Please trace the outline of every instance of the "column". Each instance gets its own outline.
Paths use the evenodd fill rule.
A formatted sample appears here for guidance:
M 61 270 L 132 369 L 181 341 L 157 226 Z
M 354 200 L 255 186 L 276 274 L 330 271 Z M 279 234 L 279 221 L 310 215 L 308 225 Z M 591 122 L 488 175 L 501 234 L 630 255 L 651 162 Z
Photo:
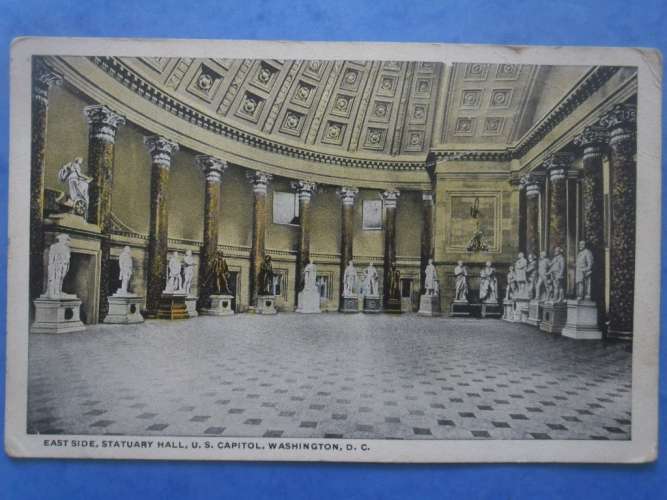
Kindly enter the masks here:
M 302 278 L 304 269 L 310 258 L 310 242 L 311 220 L 311 198 L 316 189 L 316 184 L 312 182 L 299 180 L 291 183 L 291 187 L 296 191 L 299 204 L 299 242 L 296 260 L 295 291 L 295 306 L 298 305 L 298 294 L 301 290 L 303 286 Z
M 341 199 L 341 223 L 340 252 L 341 256 L 340 260 L 339 283 L 339 310 L 343 309 L 344 274 L 347 265 L 353 258 L 353 225 L 354 205 L 356 197 L 358 193 L 358 189 L 353 187 L 342 187 L 336 192 Z
M 548 242 L 547 251 L 551 257 L 556 247 L 560 247 L 565 253 L 567 246 L 567 170 L 571 166 L 573 159 L 573 155 L 569 153 L 558 152 L 549 157 L 545 162 L 545 166 L 548 172 L 550 185 L 548 233 Z
M 259 270 L 265 254 L 265 239 L 267 220 L 267 208 L 266 204 L 268 185 L 273 176 L 263 172 L 251 172 L 246 175 L 252 185 L 254 195 L 253 212 L 253 220 L 252 243 L 250 261 L 249 304 L 256 305 L 257 299 L 257 283 Z
M 580 237 L 579 224 L 580 226 L 580 208 L 579 169 L 571 168 L 567 170 L 566 189 L 566 204 L 567 208 L 566 225 L 566 247 L 564 250 L 566 258 L 566 296 L 570 298 L 576 298 L 576 259 L 578 252 L 578 240 Z M 574 162 L 574 155 L 572 159 Z
M 199 280 L 199 307 L 208 307 L 209 295 L 208 290 L 201 286 L 209 273 L 209 265 L 217 250 L 221 195 L 221 185 L 222 175 L 228 165 L 220 159 L 206 155 L 199 155 L 195 157 L 195 164 L 205 173 L 204 227 L 203 234 L 203 244 L 200 251 Z
M 528 174 L 522 180 L 524 185 L 526 200 L 526 229 L 525 246 L 526 254 L 532 254 L 536 257 L 539 257 L 540 249 L 540 203 L 541 181 L 536 175 Z
M 428 264 L 429 259 L 432 259 L 434 250 L 433 243 L 433 211 L 434 207 L 433 200 L 433 191 L 422 191 L 422 226 L 421 241 L 420 264 L 420 295 L 424 294 L 425 290 L 425 269 Z
M 633 332 L 634 295 L 636 200 L 636 106 L 628 104 L 618 104 L 601 118 L 600 123 L 609 133 L 610 205 L 610 266 L 613 271 L 610 276 L 610 284 L 608 336 L 615 338 L 631 338 Z
M 604 236 L 604 197 L 602 156 L 608 141 L 608 135 L 605 129 L 598 126 L 589 126 L 584 129 L 582 133 L 575 137 L 574 144 L 583 149 L 583 167 L 580 180 L 582 211 L 582 237 L 593 254 L 594 260 L 593 270 L 591 278 L 591 299 L 598 305 L 599 323 L 603 324 L 605 320 L 605 275 L 604 271 L 605 259 Z
M 31 191 L 30 214 L 30 269 L 29 274 L 30 298 L 35 300 L 43 291 L 43 285 L 44 271 L 43 267 L 44 237 L 43 225 L 44 213 L 44 179 L 47 130 L 48 96 L 49 88 L 53 85 L 58 85 L 62 84 L 62 78 L 45 65 L 39 58 L 33 56 L 32 79 L 31 154 Z
M 389 190 L 384 192 L 379 196 L 383 199 L 384 217 L 384 251 L 383 274 L 383 294 L 384 306 L 387 307 L 389 292 L 388 282 L 392 264 L 396 259 L 396 225 L 397 203 L 400 192 L 397 190 Z
M 519 188 L 518 193 L 518 245 L 517 250 L 527 255 L 527 202 L 526 187 L 520 178 L 517 183 Z
M 169 175 L 172 157 L 179 147 L 176 143 L 166 138 L 158 136 L 144 137 L 144 142 L 148 148 L 152 159 L 151 170 L 151 197 L 148 252 L 147 285 L 147 309 L 149 316 L 155 317 L 158 311 L 161 293 L 166 284 L 166 273 L 168 246 L 168 193 Z
M 125 119 L 112 111 L 107 107 L 100 105 L 86 106 L 83 111 L 89 126 L 89 142 L 88 171 L 92 180 L 90 184 L 88 211 L 86 215 L 88 221 L 99 226 L 102 232 L 100 270 L 99 321 L 103 321 L 108 312 L 108 296 L 114 292 L 109 288 L 112 278 L 109 273 L 110 259 L 111 205 L 112 200 L 114 153 L 117 127 L 125 123 Z

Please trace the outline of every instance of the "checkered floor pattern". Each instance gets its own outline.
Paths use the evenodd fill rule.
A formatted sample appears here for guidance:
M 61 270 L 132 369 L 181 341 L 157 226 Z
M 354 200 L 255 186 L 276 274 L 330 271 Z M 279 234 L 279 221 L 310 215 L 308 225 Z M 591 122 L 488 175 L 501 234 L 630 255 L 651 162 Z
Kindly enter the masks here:
M 82 332 L 59 335 L 30 335 L 28 414 L 28 432 L 47 434 L 204 435 L 235 437 L 295 437 L 411 439 L 630 439 L 631 357 L 626 344 L 574 340 L 550 336 L 530 326 L 493 320 L 326 313 L 319 315 L 280 314 L 274 317 L 245 314 L 232 317 L 201 317 L 184 321 L 153 321 L 131 326 L 95 325 Z

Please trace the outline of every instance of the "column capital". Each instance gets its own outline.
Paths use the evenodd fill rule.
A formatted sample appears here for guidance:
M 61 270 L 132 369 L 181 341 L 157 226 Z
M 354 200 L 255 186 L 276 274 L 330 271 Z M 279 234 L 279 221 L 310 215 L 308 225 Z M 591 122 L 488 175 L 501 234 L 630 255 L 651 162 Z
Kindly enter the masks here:
M 574 137 L 573 142 L 578 147 L 583 148 L 583 158 L 586 159 L 592 157 L 600 157 L 603 149 L 607 144 L 609 140 L 609 134 L 607 130 L 598 124 L 595 124 L 584 128 L 582 132 L 578 134 Z
M 266 194 L 268 189 L 268 183 L 272 180 L 273 176 L 271 174 L 259 171 L 254 171 L 250 172 L 246 172 L 246 176 L 252 185 L 254 193 L 261 193 Z
M 536 175 L 533 173 L 529 173 L 521 177 L 520 181 L 522 185 L 526 192 L 526 196 L 529 198 L 537 197 L 540 194 L 543 181 L 541 177 Z
M 118 126 L 125 124 L 125 118 L 121 115 L 114 112 L 106 106 L 102 105 L 89 105 L 82 110 L 90 127 L 90 133 L 91 137 L 110 144 L 115 143 L 115 137 Z
M 600 126 L 609 131 L 609 144 L 612 145 L 617 142 L 629 139 L 636 129 L 636 105 L 632 104 L 623 103 L 614 105 L 611 110 L 608 111 L 601 116 L 599 122 Z
M 317 188 L 317 184 L 313 182 L 309 181 L 301 180 L 297 180 L 290 183 L 291 188 L 296 191 L 300 200 L 310 200 L 312 195 L 316 192 Z
M 39 59 L 37 59 L 33 66 L 33 71 L 32 75 L 34 84 L 33 85 L 32 93 L 34 98 L 46 104 L 48 101 L 48 90 L 53 85 L 61 85 L 63 81 L 62 76 L 53 70 Z
M 383 200 L 385 208 L 395 208 L 397 205 L 398 199 L 400 195 L 400 190 L 395 189 L 385 191 L 378 196 Z
M 207 155 L 197 155 L 195 158 L 195 162 L 198 167 L 202 169 L 205 174 L 207 182 L 221 182 L 223 172 L 228 168 L 228 164 L 225 161 L 215 157 Z
M 170 168 L 172 155 L 179 149 L 178 144 L 171 140 L 161 136 L 144 136 L 144 143 L 148 148 L 152 158 L 152 162 L 164 168 Z
M 355 200 L 357 195 L 358 195 L 359 189 L 355 187 L 347 187 L 343 186 L 345 187 L 341 187 L 336 191 L 338 196 L 341 198 L 343 205 L 347 205 L 349 206 L 354 205 Z
M 544 165 L 549 174 L 550 181 L 554 182 L 565 178 L 568 170 L 571 166 L 574 160 L 574 154 L 567 152 L 556 152 L 545 159 Z

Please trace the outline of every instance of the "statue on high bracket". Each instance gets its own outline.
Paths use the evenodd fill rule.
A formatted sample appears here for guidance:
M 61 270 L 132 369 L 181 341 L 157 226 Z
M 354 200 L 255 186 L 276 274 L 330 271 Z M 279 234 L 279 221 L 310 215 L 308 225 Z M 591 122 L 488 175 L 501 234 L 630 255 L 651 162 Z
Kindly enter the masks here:
M 495 269 L 490 261 L 487 261 L 485 267 L 480 272 L 480 299 L 482 303 L 497 303 L 497 278 Z
M 374 266 L 372 262 L 370 262 L 364 273 L 364 295 L 372 297 L 376 297 L 379 296 L 379 292 L 378 275 L 377 270 Z
M 554 256 L 551 261 L 549 269 L 549 275 L 551 279 L 552 287 L 552 291 L 550 299 L 554 302 L 563 302 L 565 298 L 564 293 L 564 281 L 565 263 L 561 248 L 557 246 L 554 250 Z
M 192 250 L 187 250 L 185 256 L 183 260 L 183 289 L 187 296 L 190 296 L 191 292 L 192 284 L 195 268 L 195 260 L 192 254 Z
M 232 295 L 232 294 L 229 288 L 229 269 L 222 250 L 217 250 L 215 254 L 208 264 L 208 274 L 205 279 L 204 286 L 214 295 Z
M 273 283 L 274 273 L 272 267 L 271 256 L 266 255 L 260 267 L 258 275 L 258 295 L 273 295 Z
M 537 267 L 537 281 L 535 287 L 535 298 L 539 301 L 543 301 L 549 297 L 549 270 L 551 263 L 546 251 L 541 251 Z
M 514 265 L 514 274 L 516 282 L 516 295 L 520 297 L 526 297 L 526 290 L 527 276 L 526 269 L 528 263 L 523 253 L 520 251 Z
M 455 280 L 455 302 L 467 302 L 468 286 L 468 271 L 463 262 L 459 260 L 454 270 Z
M 425 269 L 425 295 L 431 296 L 438 295 L 439 291 L 439 286 L 438 281 L 437 272 L 432 259 L 429 259 L 427 265 Z
M 586 241 L 579 241 L 579 252 L 577 256 L 575 278 L 577 297 L 580 300 L 591 300 L 591 284 L 594 261 L 593 253 L 587 247 Z
M 530 253 L 528 256 L 528 261 L 526 269 L 526 274 L 527 280 L 525 297 L 532 300 L 535 295 L 535 284 L 536 278 L 537 262 L 534 254 Z
M 133 271 L 133 262 L 130 247 L 126 245 L 119 256 L 118 262 L 119 266 L 119 278 L 121 282 L 121 287 L 117 290 L 116 295 L 129 295 L 129 284 Z
M 68 184 L 68 195 L 71 201 L 74 213 L 81 216 L 86 216 L 89 204 L 89 185 L 93 178 L 84 175 L 81 170 L 83 161 L 81 157 L 77 157 L 73 161 L 66 164 L 61 167 L 58 173 L 58 178 L 60 182 Z
M 167 280 L 165 290 L 166 293 L 181 293 L 183 284 L 181 272 L 182 270 L 182 263 L 178 251 L 174 251 L 169 258 L 167 268 Z
M 352 297 L 356 296 L 355 292 L 356 288 L 357 277 L 357 273 L 352 260 L 350 260 L 345 270 L 343 278 L 343 297 Z
M 62 290 L 64 279 L 69 269 L 71 255 L 71 251 L 69 246 L 70 238 L 67 234 L 61 233 L 56 236 L 57 241 L 50 246 L 48 254 L 48 279 L 47 284 L 46 297 L 53 299 L 57 299 L 66 297 L 70 294 L 65 294 Z
M 392 262 L 390 272 L 388 278 L 388 298 L 393 299 L 400 300 L 401 296 L 400 287 L 400 271 L 397 266 L 396 261 Z

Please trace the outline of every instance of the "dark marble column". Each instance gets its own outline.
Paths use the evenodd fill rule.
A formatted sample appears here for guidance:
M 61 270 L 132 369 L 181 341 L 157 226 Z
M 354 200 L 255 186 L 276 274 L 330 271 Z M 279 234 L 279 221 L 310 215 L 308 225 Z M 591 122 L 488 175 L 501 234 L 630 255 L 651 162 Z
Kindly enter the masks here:
M 422 227 L 421 240 L 420 263 L 420 295 L 425 292 L 424 283 L 425 285 L 425 270 L 429 260 L 433 258 L 434 249 L 433 238 L 433 211 L 434 207 L 432 191 L 422 191 Z
M 540 207 L 541 179 L 534 175 L 528 174 L 522 180 L 524 185 L 526 201 L 526 238 L 525 251 L 527 255 L 532 254 L 536 257 L 539 257 L 540 249 Z
M 250 261 L 249 300 L 249 304 L 256 305 L 257 299 L 257 286 L 259 270 L 265 255 L 265 238 L 267 222 L 267 197 L 268 185 L 273 175 L 261 172 L 249 172 L 248 178 L 252 185 L 254 194 L 253 217 L 252 243 Z
M 151 171 L 151 199 L 148 256 L 147 281 L 147 312 L 150 317 L 156 317 L 158 310 L 162 291 L 166 284 L 166 273 L 168 246 L 168 193 L 169 175 L 172 157 L 178 149 L 178 144 L 166 138 L 158 136 L 144 137 L 144 142 L 148 148 L 152 158 Z
M 341 222 L 340 251 L 341 257 L 340 261 L 339 282 L 339 310 L 343 309 L 344 274 L 347 265 L 353 258 L 353 225 L 354 205 L 356 197 L 358 193 L 358 189 L 353 187 L 341 187 L 337 192 L 341 200 Z
M 199 307 L 209 307 L 209 291 L 200 285 L 204 282 L 209 273 L 211 260 L 217 252 L 221 196 L 221 185 L 222 175 L 227 166 L 225 162 L 215 157 L 204 155 L 197 155 L 195 159 L 196 165 L 203 170 L 205 177 L 204 225 L 203 236 L 203 244 L 200 251 L 199 282 Z
M 387 307 L 389 295 L 389 288 L 388 286 L 392 263 L 396 261 L 396 226 L 397 206 L 398 198 L 401 193 L 397 190 L 390 190 L 384 192 L 380 195 L 383 201 L 384 215 L 384 250 L 383 273 L 383 299 L 385 307 Z
M 310 258 L 311 209 L 311 199 L 313 194 L 316 190 L 316 184 L 312 182 L 299 180 L 291 183 L 292 189 L 296 191 L 299 204 L 299 239 L 296 259 L 295 280 L 295 306 L 298 306 L 298 293 L 302 290 L 303 284 L 303 271 Z
M 589 126 L 584 129 L 582 133 L 575 137 L 574 144 L 583 149 L 583 167 L 580 182 L 582 210 L 582 237 L 593 254 L 594 260 L 593 271 L 591 279 L 591 299 L 597 303 L 600 325 L 604 324 L 606 307 L 605 302 L 605 284 L 604 211 L 603 161 L 603 156 L 608 140 L 608 135 L 605 129 L 598 126 Z
M 29 272 L 30 294 L 30 299 L 36 299 L 44 290 L 43 280 L 44 276 L 43 262 L 44 242 L 43 222 L 44 218 L 44 179 L 47 130 L 48 92 L 51 85 L 58 85 L 62 83 L 62 77 L 50 70 L 38 57 L 33 57 L 32 76 L 31 156 L 31 189 L 30 212 L 30 268 Z
M 632 338 L 633 331 L 635 254 L 636 234 L 636 106 L 627 104 L 618 104 L 601 118 L 600 123 L 609 133 L 609 155 L 611 212 L 610 217 L 611 230 L 610 241 L 610 286 L 608 336 L 614 338 Z
M 84 114 L 89 125 L 89 142 L 88 173 L 92 179 L 89 192 L 89 204 L 87 216 L 88 221 L 99 226 L 102 233 L 100 270 L 99 321 L 105 320 L 108 310 L 108 296 L 114 292 L 110 288 L 111 279 L 110 271 L 111 201 L 112 203 L 114 151 L 117 127 L 125 123 L 125 119 L 112 111 L 107 107 L 100 105 L 92 105 L 84 108 Z
M 551 257 L 555 248 L 558 247 L 565 253 L 567 246 L 567 170 L 571 167 L 573 160 L 573 154 L 560 152 L 554 154 L 546 159 L 545 166 L 548 171 L 550 185 L 549 202 L 548 240 L 547 251 Z
M 517 252 L 527 253 L 527 197 L 524 183 L 520 178 L 516 183 L 518 186 L 518 240 Z M 514 185 L 514 182 L 510 183 Z

